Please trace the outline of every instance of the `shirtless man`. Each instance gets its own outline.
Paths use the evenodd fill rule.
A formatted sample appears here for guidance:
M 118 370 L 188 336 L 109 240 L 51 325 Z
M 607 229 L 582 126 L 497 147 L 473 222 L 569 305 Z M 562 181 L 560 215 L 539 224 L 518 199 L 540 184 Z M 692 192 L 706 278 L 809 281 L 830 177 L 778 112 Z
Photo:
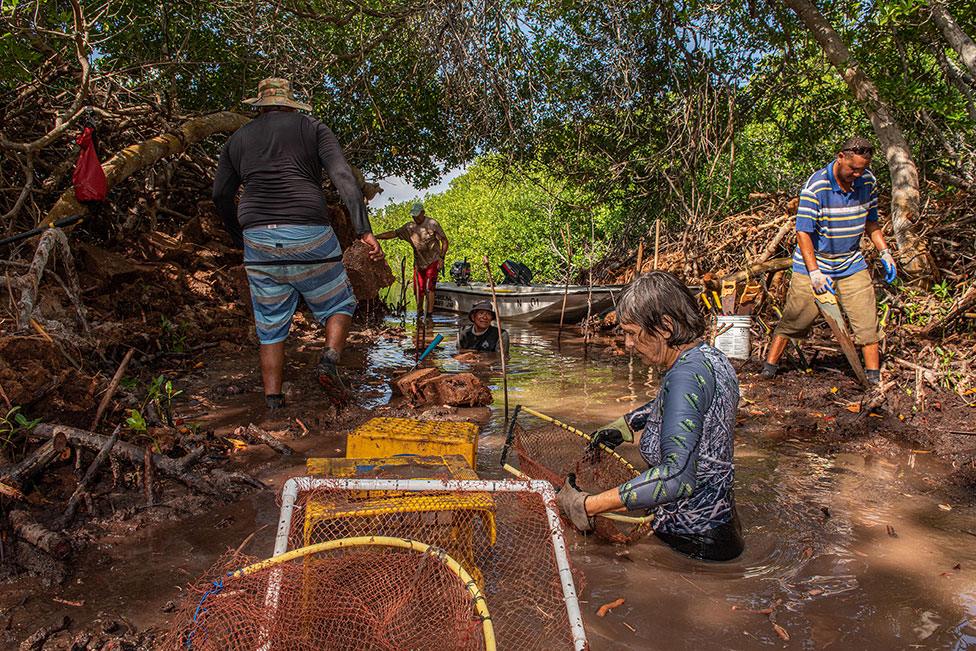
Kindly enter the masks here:
M 426 216 L 423 204 L 418 202 L 413 204 L 410 212 L 412 220 L 399 228 L 376 235 L 377 240 L 400 239 L 409 242 L 414 252 L 414 290 L 417 301 L 417 309 L 418 317 L 424 314 L 425 304 L 427 316 L 430 317 L 432 312 L 438 272 L 442 267 L 449 247 L 449 242 L 443 230 L 436 220 Z

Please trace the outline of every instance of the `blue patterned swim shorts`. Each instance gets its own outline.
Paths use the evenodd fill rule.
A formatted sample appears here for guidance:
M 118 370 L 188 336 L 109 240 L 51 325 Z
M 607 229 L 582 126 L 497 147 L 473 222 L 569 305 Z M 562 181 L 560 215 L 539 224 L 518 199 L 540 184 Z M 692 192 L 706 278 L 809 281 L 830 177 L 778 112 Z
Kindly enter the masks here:
M 244 230 L 244 259 L 251 295 L 257 335 L 261 344 L 271 344 L 283 341 L 287 338 L 300 295 L 321 324 L 335 314 L 354 315 L 357 302 L 341 261 L 341 247 L 331 227 L 318 225 L 282 225 Z

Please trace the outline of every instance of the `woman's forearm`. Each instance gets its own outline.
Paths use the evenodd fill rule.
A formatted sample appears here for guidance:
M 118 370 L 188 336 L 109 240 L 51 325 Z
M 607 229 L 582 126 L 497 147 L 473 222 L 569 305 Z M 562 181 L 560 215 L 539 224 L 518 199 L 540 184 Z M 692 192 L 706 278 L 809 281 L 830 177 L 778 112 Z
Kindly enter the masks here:
M 617 488 L 612 488 L 600 493 L 587 496 L 585 503 L 585 508 L 588 515 L 594 515 L 607 512 L 620 510 L 624 510 L 624 505 L 621 499 Z

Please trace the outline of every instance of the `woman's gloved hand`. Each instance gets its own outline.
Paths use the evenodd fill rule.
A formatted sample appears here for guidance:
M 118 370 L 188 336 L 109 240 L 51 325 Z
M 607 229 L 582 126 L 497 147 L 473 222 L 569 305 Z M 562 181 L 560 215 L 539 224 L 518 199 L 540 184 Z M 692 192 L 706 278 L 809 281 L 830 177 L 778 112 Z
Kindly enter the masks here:
M 602 445 L 613 450 L 624 442 L 633 442 L 633 433 L 623 416 L 613 422 L 598 430 L 591 435 L 591 439 L 588 445 L 588 451 L 594 451 L 599 450 L 601 444 Z
M 585 503 L 588 494 L 578 489 L 575 484 L 575 475 L 570 474 L 557 494 L 556 502 L 562 511 L 577 529 L 583 532 L 591 531 L 594 527 L 594 518 L 586 514 Z

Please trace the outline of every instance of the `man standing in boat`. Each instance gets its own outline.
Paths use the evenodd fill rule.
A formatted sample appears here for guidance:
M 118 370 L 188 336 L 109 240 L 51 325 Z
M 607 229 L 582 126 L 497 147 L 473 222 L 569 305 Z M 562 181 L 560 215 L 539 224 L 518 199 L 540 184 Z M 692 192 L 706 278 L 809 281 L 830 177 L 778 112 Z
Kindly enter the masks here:
M 458 338 L 458 349 L 479 352 L 496 352 L 501 348 L 507 357 L 509 350 L 509 335 L 506 330 L 502 330 L 500 335 L 497 327 L 492 327 L 492 322 L 496 316 L 490 301 L 480 301 L 474 305 L 468 315 L 471 323 L 459 329 Z
M 376 235 L 377 240 L 394 239 L 402 239 L 410 244 L 414 252 L 414 290 L 417 301 L 417 317 L 423 316 L 426 306 L 426 313 L 429 318 L 432 313 L 438 273 L 443 266 L 449 246 L 449 242 L 443 230 L 437 221 L 427 216 L 422 203 L 418 202 L 413 204 L 410 212 L 412 220 L 399 228 Z

